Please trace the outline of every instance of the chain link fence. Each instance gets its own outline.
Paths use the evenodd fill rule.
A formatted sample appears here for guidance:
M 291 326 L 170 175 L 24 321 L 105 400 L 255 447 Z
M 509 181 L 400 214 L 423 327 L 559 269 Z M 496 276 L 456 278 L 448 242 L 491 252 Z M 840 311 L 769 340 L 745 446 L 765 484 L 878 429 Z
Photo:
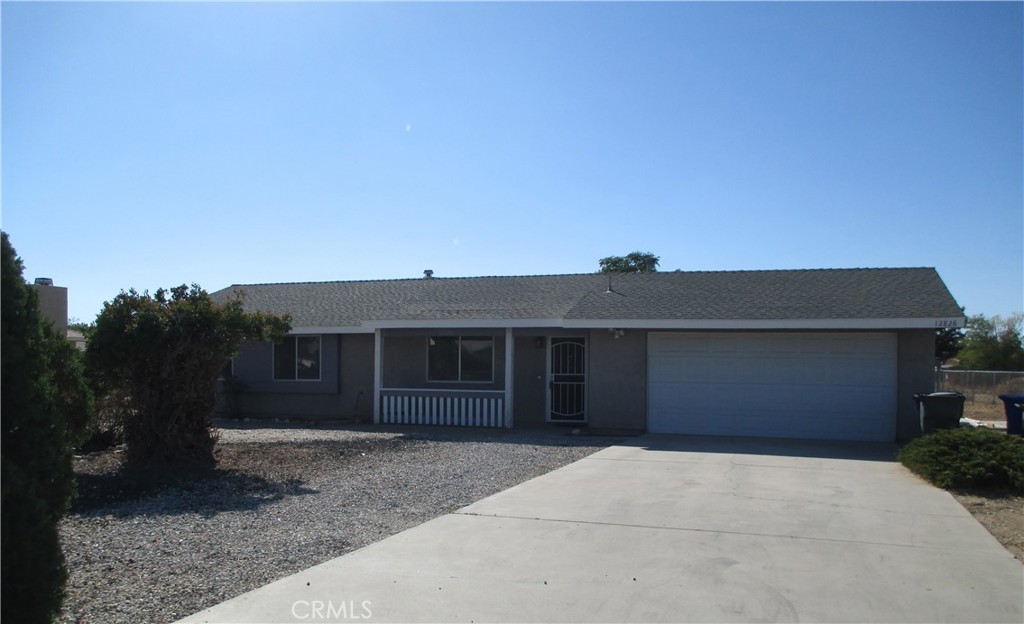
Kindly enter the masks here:
M 1005 419 L 1003 403 L 997 396 L 1001 394 L 1024 394 L 1024 371 L 988 371 L 936 369 L 935 387 L 937 391 L 962 393 L 966 398 L 963 416 L 977 420 L 994 421 L 1001 421 Z

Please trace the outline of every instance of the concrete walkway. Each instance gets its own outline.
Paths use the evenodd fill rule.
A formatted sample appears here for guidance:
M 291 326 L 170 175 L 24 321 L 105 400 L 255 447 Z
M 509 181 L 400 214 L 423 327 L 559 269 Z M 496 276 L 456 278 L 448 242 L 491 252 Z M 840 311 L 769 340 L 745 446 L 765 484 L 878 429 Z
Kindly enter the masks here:
M 189 617 L 183 622 L 279 622 L 368 621 L 449 622 L 1024 622 L 1024 568 L 947 493 L 926 484 L 894 462 L 895 448 L 889 445 L 743 439 L 643 436 L 629 445 L 617 446 L 352 553 L 284 579 Z

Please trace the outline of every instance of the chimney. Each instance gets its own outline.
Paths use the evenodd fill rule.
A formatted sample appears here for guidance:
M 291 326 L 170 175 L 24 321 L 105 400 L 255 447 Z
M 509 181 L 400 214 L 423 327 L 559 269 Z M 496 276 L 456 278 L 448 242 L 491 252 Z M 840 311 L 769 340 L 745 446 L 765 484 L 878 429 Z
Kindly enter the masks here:
M 39 301 L 40 311 L 45 318 L 52 323 L 55 330 L 61 335 L 66 335 L 68 322 L 68 291 L 66 287 L 54 286 L 52 278 L 40 277 L 34 279 L 34 283 L 31 287 L 36 291 Z
M 433 270 L 429 269 L 423 271 L 424 279 L 431 279 L 433 276 Z

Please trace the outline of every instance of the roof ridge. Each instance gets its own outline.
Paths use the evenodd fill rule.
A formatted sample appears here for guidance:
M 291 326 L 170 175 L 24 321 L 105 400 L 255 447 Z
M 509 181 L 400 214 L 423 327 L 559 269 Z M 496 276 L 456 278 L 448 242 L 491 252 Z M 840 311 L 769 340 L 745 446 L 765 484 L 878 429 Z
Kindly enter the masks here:
M 518 279 L 556 277 L 614 276 L 618 277 L 638 275 L 635 273 L 613 273 L 588 272 L 584 273 L 558 273 L 509 275 L 445 276 L 388 278 L 291 281 L 271 282 L 235 283 L 225 288 L 234 288 L 260 286 L 312 285 L 323 284 L 355 284 L 413 282 L 482 280 L 499 279 Z M 907 267 L 888 266 L 884 267 L 842 267 L 787 269 L 734 269 L 712 270 L 672 270 L 643 273 L 643 275 L 707 274 L 789 273 L 832 272 L 846 271 L 919 270 L 935 270 L 935 267 L 920 266 L 916 267 Z
M 445 281 L 451 281 L 481 279 L 511 279 L 545 277 L 561 277 L 594 276 L 601 275 L 599 272 L 587 273 L 540 274 L 522 275 L 490 275 L 468 276 L 433 276 L 429 278 L 419 277 L 393 278 L 361 279 L 319 280 L 286 282 L 262 282 L 239 284 L 233 284 L 229 287 L 289 285 L 334 284 L 412 282 Z
M 812 268 L 786 269 L 737 269 L 715 270 L 665 271 L 661 271 L 655 272 L 660 274 L 683 273 L 712 273 L 716 274 L 725 273 L 746 273 L 769 272 L 785 272 L 789 273 L 806 272 L 849 271 L 909 270 L 934 270 L 934 267 L 921 266 L 917 267 L 884 266 L 882 267 L 834 267 Z

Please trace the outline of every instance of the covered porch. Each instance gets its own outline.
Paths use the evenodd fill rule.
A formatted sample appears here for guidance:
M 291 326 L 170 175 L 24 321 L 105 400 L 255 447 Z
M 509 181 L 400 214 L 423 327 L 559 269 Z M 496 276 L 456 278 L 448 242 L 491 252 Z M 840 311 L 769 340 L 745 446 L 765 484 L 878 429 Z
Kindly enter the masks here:
M 509 428 L 517 425 L 540 426 L 547 424 L 587 424 L 588 331 L 565 331 L 559 328 L 379 328 L 374 331 L 373 412 L 374 423 Z

